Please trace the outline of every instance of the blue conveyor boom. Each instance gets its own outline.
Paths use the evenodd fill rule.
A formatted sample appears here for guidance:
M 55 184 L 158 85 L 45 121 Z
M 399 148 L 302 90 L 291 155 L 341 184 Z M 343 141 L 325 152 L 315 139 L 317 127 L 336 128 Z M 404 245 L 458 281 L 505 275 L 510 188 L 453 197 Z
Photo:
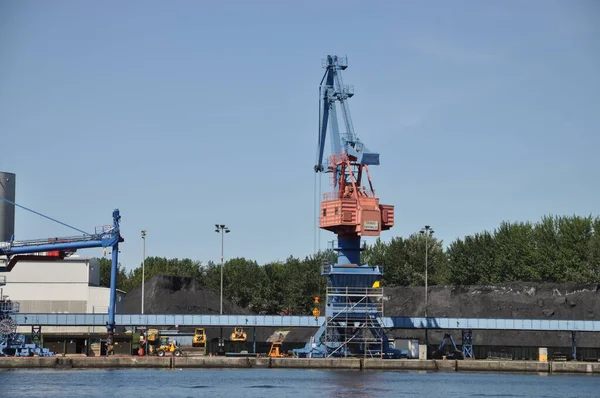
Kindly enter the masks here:
M 15 242 L 4 248 L 0 247 L 0 255 L 12 256 L 13 255 L 38 253 L 51 251 L 70 250 L 74 250 L 87 248 L 104 247 L 111 247 L 117 242 L 119 237 L 111 235 L 94 235 L 79 237 L 58 238 L 53 242 L 49 240 L 38 240 Z

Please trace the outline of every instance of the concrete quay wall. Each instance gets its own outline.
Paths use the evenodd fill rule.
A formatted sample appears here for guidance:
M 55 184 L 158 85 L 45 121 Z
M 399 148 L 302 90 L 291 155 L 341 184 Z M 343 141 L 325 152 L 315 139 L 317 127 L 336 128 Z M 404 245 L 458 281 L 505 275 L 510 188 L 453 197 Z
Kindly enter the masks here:
M 326 369 L 355 369 L 360 370 L 362 367 L 362 360 L 358 358 L 312 358 L 271 358 L 270 364 L 270 368 L 308 368 L 315 369 L 313 368 Z
M 241 358 L 219 357 L 150 357 L 128 356 L 112 356 L 110 357 L 0 357 L 0 369 L 39 368 L 87 368 L 91 369 L 110 368 L 163 368 L 167 369 L 182 368 L 280 368 L 329 369 L 409 371 L 482 372 L 576 373 L 585 374 L 600 374 L 600 362 L 572 362 L 501 361 L 479 360 L 389 360 L 362 358 L 291 358 L 245 357 Z

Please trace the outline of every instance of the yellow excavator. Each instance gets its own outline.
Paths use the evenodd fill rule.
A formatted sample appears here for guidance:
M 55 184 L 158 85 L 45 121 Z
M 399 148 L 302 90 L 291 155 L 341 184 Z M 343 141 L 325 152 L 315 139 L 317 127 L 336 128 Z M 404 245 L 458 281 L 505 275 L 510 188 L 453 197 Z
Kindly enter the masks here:
M 234 330 L 231 335 L 231 341 L 236 341 L 245 342 L 247 339 L 247 333 L 240 327 L 235 327 Z

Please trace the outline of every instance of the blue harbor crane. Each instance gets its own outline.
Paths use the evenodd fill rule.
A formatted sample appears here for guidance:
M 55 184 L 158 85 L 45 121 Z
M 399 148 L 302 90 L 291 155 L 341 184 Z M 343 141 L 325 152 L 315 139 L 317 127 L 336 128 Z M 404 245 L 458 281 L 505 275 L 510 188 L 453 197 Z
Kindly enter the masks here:
M 5 266 L 0 267 L 0 272 L 10 272 L 19 260 L 51 261 L 62 258 L 78 249 L 101 247 L 112 249 L 112 258 L 110 282 L 110 292 L 107 328 L 107 353 L 110 353 L 114 342 L 115 320 L 116 291 L 118 264 L 119 243 L 125 242 L 120 233 L 120 213 L 117 208 L 112 212 L 113 221 L 112 225 L 105 225 L 96 228 L 94 233 L 88 233 L 29 209 L 15 203 L 5 198 L 0 197 L 1 200 L 24 209 L 68 227 L 82 233 L 81 237 L 77 236 L 21 241 L 14 241 L 14 235 L 7 244 L 0 246 L 0 256 L 7 256 Z M 54 256 L 41 256 L 32 254 L 44 252 L 58 254 Z
M 369 172 L 369 165 L 379 165 L 379 154 L 368 150 L 355 133 L 347 101 L 354 96 L 353 87 L 344 84 L 341 72 L 347 69 L 347 58 L 328 54 L 323 63 L 325 70 L 319 89 L 319 128 L 317 157 L 314 171 L 330 173 L 333 192 L 325 193 L 321 202 L 319 219 L 321 228 L 337 234 L 337 262 L 324 264 L 321 274 L 327 277 L 327 290 L 325 322 L 305 348 L 294 351 L 295 356 L 310 357 L 350 356 L 356 355 L 391 358 L 402 355 L 393 346 L 382 329 L 383 305 L 383 289 L 378 285 L 382 275 L 380 267 L 360 263 L 361 236 L 379 236 L 381 232 L 390 229 L 394 223 L 394 206 L 380 204 L 373 187 Z M 327 164 L 323 164 L 326 140 L 329 132 L 331 151 Z M 341 134 L 337 106 L 341 107 L 344 130 Z

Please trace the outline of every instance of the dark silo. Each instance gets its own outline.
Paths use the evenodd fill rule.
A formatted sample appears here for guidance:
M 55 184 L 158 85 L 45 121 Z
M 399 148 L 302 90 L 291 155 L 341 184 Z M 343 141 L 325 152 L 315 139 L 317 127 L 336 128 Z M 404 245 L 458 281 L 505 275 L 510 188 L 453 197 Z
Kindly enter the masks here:
M 14 233 L 15 221 L 15 206 L 3 200 L 0 200 L 0 242 L 6 242 L 10 240 Z M 12 202 L 15 202 L 16 184 L 16 175 L 12 173 L 0 172 L 0 197 L 7 199 Z

